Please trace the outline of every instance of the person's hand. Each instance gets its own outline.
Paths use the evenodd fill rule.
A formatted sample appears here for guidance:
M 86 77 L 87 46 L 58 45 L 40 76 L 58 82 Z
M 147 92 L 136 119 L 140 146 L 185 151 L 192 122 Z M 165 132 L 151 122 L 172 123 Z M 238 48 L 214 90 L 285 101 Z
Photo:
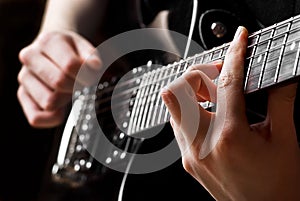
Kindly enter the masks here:
M 93 73 L 98 72 L 101 68 L 101 59 L 95 54 L 95 47 L 85 39 L 74 32 L 66 31 L 60 32 L 49 32 L 40 34 L 34 42 L 20 51 L 19 58 L 22 64 L 22 67 L 18 75 L 19 86 L 17 96 L 28 121 L 31 126 L 39 128 L 49 128 L 60 125 L 64 120 L 66 111 L 66 105 L 70 103 L 73 90 L 73 86 L 78 72 L 81 67 L 85 68 L 89 68 L 89 72 Z M 85 80 L 77 80 L 78 83 L 87 84 Z
M 215 77 L 203 73 L 204 65 L 195 66 L 176 81 L 163 90 L 161 95 L 171 115 L 171 124 L 182 155 L 182 160 L 184 169 L 207 189 L 216 200 L 233 200 L 242 201 L 246 200 L 257 201 L 279 201 L 286 200 L 293 201 L 300 200 L 300 153 L 293 119 L 294 101 L 296 94 L 296 84 L 270 90 L 268 99 L 267 116 L 263 122 L 250 125 L 247 120 L 243 90 L 244 62 L 247 44 L 247 32 L 246 28 L 240 28 L 231 44 L 224 61 L 217 86 L 210 81 Z M 198 102 L 207 100 L 216 101 L 217 110 L 210 112 L 202 108 Z

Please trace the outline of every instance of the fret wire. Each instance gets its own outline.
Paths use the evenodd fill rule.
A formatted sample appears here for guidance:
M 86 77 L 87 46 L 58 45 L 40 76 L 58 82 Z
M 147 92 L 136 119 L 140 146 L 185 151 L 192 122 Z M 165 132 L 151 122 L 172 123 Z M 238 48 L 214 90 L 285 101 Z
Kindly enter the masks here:
M 132 91 L 137 90 L 142 87 L 141 86 L 140 84 L 138 87 L 135 87 L 131 89 L 123 91 L 124 92 L 117 94 L 120 96 L 122 96 L 126 94 L 131 92 Z M 104 102 L 109 101 L 110 98 L 109 97 L 104 99 L 103 99 L 100 101 L 98 102 L 100 103 Z M 247 57 L 246 60 L 254 60 L 254 59 L 257 55 L 249 57 Z M 289 45 L 292 44 L 294 42 L 299 42 L 300 40 L 296 41 L 298 40 L 292 40 L 294 41 L 289 41 L 291 42 L 285 44 Z M 270 49 L 270 51 L 274 51 L 274 49 L 280 47 L 278 46 L 275 47 Z M 181 72 L 182 73 L 185 71 L 178 71 L 177 73 L 179 76 Z M 198 61 L 196 60 L 200 57 L 199 56 L 198 54 L 196 58 L 195 56 L 195 61 Z M 160 78 L 156 79 L 159 81 L 162 79 Z M 159 68 L 159 70 L 164 70 L 160 68 Z M 219 58 L 222 59 L 224 59 L 224 55 L 223 58 Z M 253 65 L 252 63 L 251 68 Z
M 157 112 L 157 111 L 160 106 L 160 101 L 161 97 L 159 96 L 157 96 L 156 102 L 154 110 L 154 112 L 151 124 L 152 126 L 156 126 L 155 125 L 156 116 L 158 115 Z M 161 90 L 162 86 L 159 84 L 157 84 L 155 90 L 157 93 Z M 159 78 L 160 80 L 163 75 L 163 73 L 161 73 L 159 74 Z M 161 69 L 162 72 L 164 67 Z
M 157 90 L 158 86 L 157 84 L 152 84 L 149 95 L 150 105 L 148 113 L 148 116 L 146 122 L 145 127 L 148 128 L 150 124 L 150 120 L 152 115 L 154 111 L 153 112 L 154 103 L 158 95 L 158 94 L 153 91 Z M 154 80 L 156 80 L 159 75 L 158 73 L 154 76 Z
M 270 50 L 270 47 L 272 42 L 272 38 L 275 32 L 275 28 L 272 28 L 270 38 L 268 39 L 268 43 L 266 48 L 264 57 L 260 73 L 259 77 L 258 86 L 257 86 L 259 90 L 261 88 L 263 77 L 266 65 L 267 59 L 268 59 L 268 55 Z
M 300 43 L 299 43 L 296 55 L 296 60 L 294 64 L 293 73 L 294 74 L 296 75 L 298 70 L 299 61 L 300 47 Z M 290 30 L 295 31 L 299 30 L 299 26 L 297 24 L 297 27 Z M 247 58 L 250 60 L 251 64 L 252 63 L 254 59 L 254 57 Z M 202 61 L 204 57 L 202 56 L 205 54 L 200 54 L 199 56 Z M 281 34 L 290 33 L 291 33 L 291 31 L 286 31 Z M 282 53 L 280 53 L 280 57 L 281 56 L 285 54 L 283 50 L 282 51 L 281 49 Z M 293 19 L 297 20 L 295 19 L 299 20 L 299 16 L 298 16 Z M 294 39 L 296 40 L 292 40 L 292 42 L 294 42 L 298 40 L 299 38 Z M 224 56 L 220 56 L 220 58 L 224 58 Z M 279 62 L 277 63 L 281 63 L 283 62 L 282 60 Z M 199 57 L 195 57 L 195 61 L 197 58 Z M 221 50 L 223 51 L 222 47 Z M 222 54 L 221 52 L 220 54 Z M 130 81 L 132 81 L 131 79 Z M 279 37 L 279 34 L 278 35 Z M 295 52 L 294 53 L 295 55 Z
M 295 63 L 293 69 L 293 76 L 296 76 L 297 74 L 299 62 L 300 52 L 300 43 L 299 41 L 298 49 L 296 54 L 296 58 Z
M 169 113 L 168 110 L 168 109 L 165 104 L 163 104 L 164 114 L 164 116 L 162 120 L 164 121 L 162 122 L 166 122 L 167 121 L 167 117 Z M 172 75 L 174 68 L 172 68 L 171 75 L 170 77 L 169 75 L 168 84 L 172 81 L 176 79 L 177 78 L 172 79 Z M 186 67 L 188 64 L 188 60 L 187 58 Z M 176 72 L 175 75 L 176 77 Z
M 132 116 L 134 117 L 131 127 L 132 127 L 132 131 L 135 132 L 137 123 L 138 119 L 139 121 L 140 114 L 139 116 L 140 112 L 140 107 L 144 92 L 145 89 L 144 84 L 147 80 L 147 77 L 148 73 L 144 74 L 144 75 L 140 85 L 142 89 L 138 90 L 139 96 L 138 95 L 135 99 L 135 103 L 134 107 L 136 110 L 135 109 L 135 114 Z
M 196 59 L 200 58 L 201 60 L 201 61 L 197 63 L 196 61 L 196 64 L 202 63 L 203 59 L 203 57 L 202 56 L 207 53 L 209 53 L 209 51 L 205 51 L 197 55 Z M 122 85 L 126 85 L 133 82 L 137 79 L 142 78 L 143 75 L 142 75 L 138 77 L 136 77 L 134 78 L 122 83 Z M 260 32 L 264 33 L 264 30 L 268 28 L 266 28 L 261 30 L 260 30 L 251 34 L 250 34 L 248 38 L 251 39 L 253 37 L 257 36 Z M 216 50 L 222 49 L 223 50 L 227 47 L 229 47 L 230 43 L 226 43 L 216 48 Z M 296 32 L 300 31 L 300 26 L 290 30 L 290 32 L 294 31 Z M 298 16 L 297 16 L 292 19 L 297 20 L 298 20 L 300 15 Z M 224 59 L 224 55 L 220 57 L 220 59 Z M 252 47 L 254 45 L 249 45 L 248 48 Z M 109 88 L 110 89 L 105 89 L 108 90 L 113 90 Z
M 253 58 L 252 56 L 249 60 L 249 62 L 247 72 L 245 81 L 244 86 L 244 90 L 248 89 L 247 88 L 249 79 L 250 73 L 252 69 Z M 254 49 L 255 52 L 256 48 L 256 46 Z
M 133 133 L 136 120 L 137 117 L 136 116 L 138 101 L 141 94 L 141 90 L 138 90 L 137 94 L 135 98 L 134 104 L 132 110 L 132 111 L 129 122 L 128 129 L 127 128 L 128 135 L 132 134 Z M 139 89 L 141 88 L 144 81 L 143 78 L 138 88 Z
M 159 115 L 158 113 L 157 123 L 161 124 L 159 123 L 161 123 L 162 114 L 164 110 L 165 104 L 162 104 L 163 103 L 161 97 L 159 97 L 159 101 L 161 104 L 159 104 L 160 108 Z M 166 86 L 165 81 L 163 78 L 162 80 L 161 87 L 162 85 L 161 89 L 162 88 Z M 168 76 L 167 73 L 167 71 L 165 71 L 164 78 Z
M 155 77 L 155 73 L 151 73 L 151 75 L 148 81 L 149 84 L 148 85 L 147 90 L 146 88 L 145 94 L 143 98 L 143 102 L 144 108 L 143 106 L 143 111 L 141 111 L 142 116 L 142 120 L 141 120 L 139 129 L 144 129 L 146 118 L 149 112 L 148 110 L 149 106 L 150 96 L 147 95 L 150 94 L 155 82 L 153 82 L 153 80 Z
M 264 70 L 265 68 L 268 55 L 268 52 L 266 52 L 265 51 L 264 56 L 261 68 L 260 67 L 259 79 L 257 84 L 257 88 L 259 89 L 261 88 L 263 73 L 264 75 Z
M 282 62 L 282 58 L 285 50 L 286 44 L 286 42 L 288 38 L 288 33 L 286 33 L 283 43 L 282 49 L 281 49 L 279 58 L 278 63 L 276 69 L 274 81 L 274 83 L 277 83 L 278 81 L 278 79 L 280 71 L 280 67 Z M 289 23 L 288 27 L 288 31 L 290 31 L 291 25 L 291 23 Z
M 160 123 L 164 123 L 167 115 L 168 113 L 167 108 L 165 104 L 162 104 L 161 108 L 161 112 L 159 117 L 160 121 Z M 170 73 L 171 75 L 171 77 L 168 72 L 167 75 L 168 79 L 166 84 L 165 86 L 169 85 L 172 82 L 170 81 L 174 81 L 172 79 L 172 74 L 174 69 L 173 67 Z M 186 58 L 184 67 L 186 70 L 186 66 L 188 65 L 188 59 L 187 60 Z
M 137 120 L 135 124 L 134 122 L 134 127 L 135 129 L 133 130 L 138 131 L 139 131 L 139 127 L 142 116 L 143 110 L 144 109 L 143 104 L 145 97 L 145 93 L 149 85 L 148 86 L 148 81 L 150 76 L 148 76 L 148 73 L 146 73 L 144 78 L 143 79 L 145 80 L 143 85 L 144 85 L 141 90 L 141 95 L 138 100 L 137 109 Z
M 280 45 L 275 46 L 271 48 L 270 48 L 269 52 L 271 52 L 278 49 L 282 47 L 282 44 L 278 44 Z M 289 42 L 286 42 L 286 46 L 287 46 L 293 43 L 293 42 L 297 42 L 298 39 L 300 39 L 300 37 L 298 38 L 296 38 L 296 39 Z M 254 58 L 258 56 L 260 56 L 255 54 L 253 55 L 245 58 L 247 59 Z M 264 51 L 260 53 L 264 53 L 267 51 Z
M 270 62 L 278 59 L 278 57 L 272 57 L 272 59 L 267 60 Z M 294 52 L 287 52 L 287 53 L 282 56 L 287 56 L 293 53 Z M 258 73 L 257 74 L 253 74 L 253 75 L 249 77 L 251 78 L 253 76 L 258 75 Z M 260 65 L 257 65 L 254 67 L 258 67 Z M 276 66 L 277 66 L 277 65 L 276 64 Z M 267 69 L 266 68 L 266 70 L 267 70 Z

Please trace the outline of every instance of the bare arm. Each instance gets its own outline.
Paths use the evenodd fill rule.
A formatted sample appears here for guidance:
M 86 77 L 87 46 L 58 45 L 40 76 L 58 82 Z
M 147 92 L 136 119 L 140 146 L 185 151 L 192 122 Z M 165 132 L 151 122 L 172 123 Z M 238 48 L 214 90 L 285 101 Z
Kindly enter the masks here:
M 90 36 L 102 22 L 107 8 L 108 0 L 49 0 L 46 4 L 45 12 L 43 18 L 42 25 L 39 33 L 43 32 L 67 30 L 76 32 L 80 34 Z

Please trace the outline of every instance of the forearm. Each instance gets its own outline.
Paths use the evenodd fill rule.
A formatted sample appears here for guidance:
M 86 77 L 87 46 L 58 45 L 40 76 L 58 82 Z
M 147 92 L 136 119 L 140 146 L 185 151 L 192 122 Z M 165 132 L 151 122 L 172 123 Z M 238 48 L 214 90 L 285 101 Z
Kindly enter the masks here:
M 65 30 L 74 31 L 81 34 L 85 35 L 89 37 L 94 33 L 101 23 L 101 19 L 102 21 L 105 14 L 107 4 L 107 0 L 48 0 L 47 5 L 46 3 L 45 11 L 42 22 L 40 32 L 58 31 Z

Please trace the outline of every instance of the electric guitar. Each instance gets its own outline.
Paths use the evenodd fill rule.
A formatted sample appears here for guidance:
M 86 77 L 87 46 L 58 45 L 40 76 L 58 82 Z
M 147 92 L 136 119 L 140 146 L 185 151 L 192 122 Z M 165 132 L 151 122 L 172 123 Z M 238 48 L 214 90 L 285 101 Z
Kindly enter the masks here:
M 68 118 L 62 132 L 56 160 L 52 167 L 52 178 L 54 182 L 76 189 L 103 178 L 111 173 L 115 174 L 121 179 L 124 175 L 121 170 L 126 173 L 131 162 L 135 160 L 131 157 L 135 154 L 144 153 L 143 146 L 149 135 L 159 133 L 169 121 L 170 116 L 159 94 L 162 88 L 182 75 L 190 66 L 212 62 L 224 58 L 230 43 L 220 40 L 221 44 L 184 58 L 179 58 L 169 63 L 157 67 L 152 60 L 146 65 L 134 68 L 121 77 L 114 77 L 109 80 L 99 83 L 95 88 L 88 88 L 74 93 L 73 104 Z M 268 27 L 250 33 L 247 52 L 244 91 L 246 95 L 252 95 L 272 87 L 291 82 L 295 82 L 299 79 L 300 71 L 300 15 L 298 15 Z M 210 109 L 215 106 L 209 102 L 199 103 L 206 109 Z M 100 125 L 101 130 L 105 135 L 99 135 L 99 129 L 94 128 Z M 201 42 L 208 47 L 213 46 L 208 44 L 207 40 Z M 234 32 L 237 26 L 233 26 L 229 29 Z M 211 35 L 220 38 L 212 30 Z M 218 14 L 219 10 L 214 10 L 212 14 Z M 168 145 L 169 139 L 162 146 Z M 163 148 L 158 146 L 154 151 Z M 225 15 L 222 11 L 220 16 Z M 118 97 L 114 101 L 113 97 Z

